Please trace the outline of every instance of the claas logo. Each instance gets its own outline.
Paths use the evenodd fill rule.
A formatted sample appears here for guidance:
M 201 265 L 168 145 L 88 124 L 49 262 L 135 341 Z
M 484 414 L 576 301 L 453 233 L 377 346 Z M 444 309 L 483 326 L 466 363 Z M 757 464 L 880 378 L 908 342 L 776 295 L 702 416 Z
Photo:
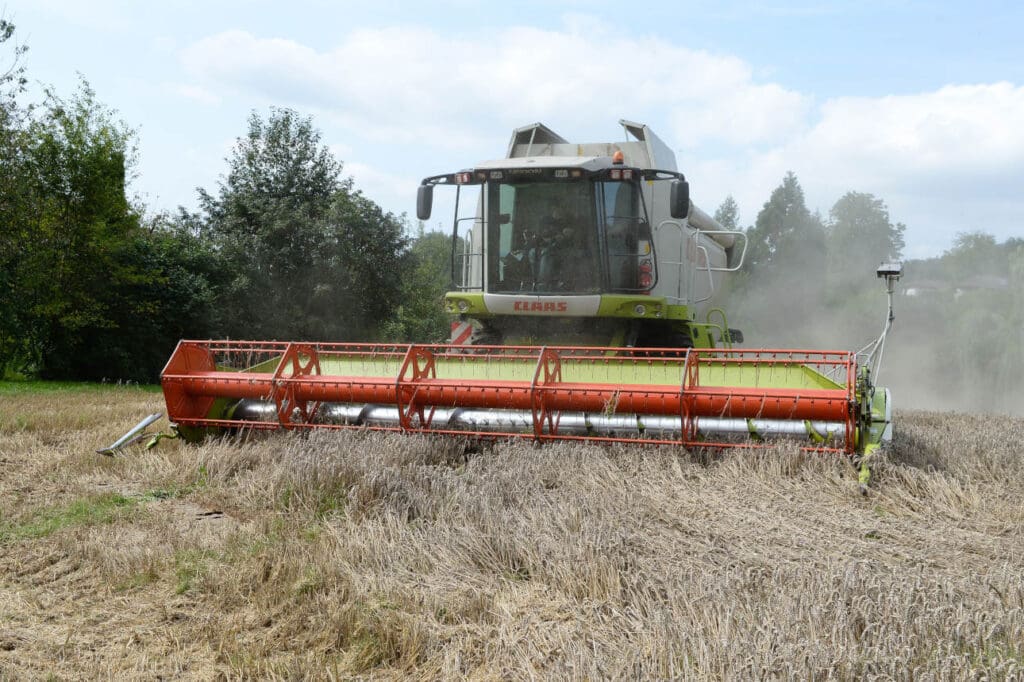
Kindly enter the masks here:
M 556 301 L 516 300 L 513 307 L 514 311 L 527 312 L 566 312 L 569 304 L 565 301 Z

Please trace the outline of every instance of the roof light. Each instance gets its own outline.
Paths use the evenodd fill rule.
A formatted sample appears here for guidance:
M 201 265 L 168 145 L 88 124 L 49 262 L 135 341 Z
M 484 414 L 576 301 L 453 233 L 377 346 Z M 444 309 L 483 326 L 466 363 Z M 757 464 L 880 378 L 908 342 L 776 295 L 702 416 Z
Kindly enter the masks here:
M 503 172 L 500 170 L 492 170 L 490 173 L 490 179 L 495 180 L 499 180 L 503 178 Z
M 569 178 L 569 173 L 567 169 L 556 169 L 554 172 L 554 177 L 559 178 Z
M 472 180 L 472 174 L 469 172 L 460 172 L 455 174 L 455 180 L 457 184 L 469 184 Z
M 623 172 L 619 169 L 610 169 L 610 178 L 613 180 L 620 180 Z

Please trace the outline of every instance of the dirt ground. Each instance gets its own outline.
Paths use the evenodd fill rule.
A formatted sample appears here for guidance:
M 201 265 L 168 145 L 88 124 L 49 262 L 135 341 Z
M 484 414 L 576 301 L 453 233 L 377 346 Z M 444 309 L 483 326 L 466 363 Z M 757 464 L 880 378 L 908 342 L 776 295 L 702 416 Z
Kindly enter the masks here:
M 784 445 L 757 452 L 691 453 L 678 449 L 568 444 L 541 448 L 504 442 L 469 454 L 462 443 L 362 432 L 286 435 L 192 446 L 169 440 L 148 451 L 135 445 L 110 458 L 95 453 L 149 413 L 163 410 L 161 394 L 136 387 L 16 387 L 0 384 L 0 679 L 454 679 L 719 679 L 723 678 L 868 679 L 1017 679 L 1024 676 L 1024 420 L 1005 417 L 899 411 L 896 446 L 878 463 L 870 493 L 861 497 L 850 463 Z

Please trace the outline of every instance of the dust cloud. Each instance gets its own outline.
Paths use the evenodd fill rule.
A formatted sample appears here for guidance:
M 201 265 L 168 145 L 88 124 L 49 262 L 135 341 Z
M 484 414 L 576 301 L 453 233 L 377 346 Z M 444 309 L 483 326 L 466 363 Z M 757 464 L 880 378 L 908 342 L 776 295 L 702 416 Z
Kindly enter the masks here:
M 1024 249 L 1007 244 L 1009 266 L 1003 271 L 998 262 L 990 263 L 987 278 L 960 273 L 954 266 L 956 250 L 931 261 L 907 261 L 902 280 L 897 283 L 893 298 L 894 322 L 885 342 L 883 358 L 875 383 L 890 388 L 896 409 L 921 409 L 1024 416 L 1024 289 L 1014 276 L 1013 259 L 1024 266 Z M 888 313 L 885 285 L 870 266 L 857 274 L 832 266 L 814 274 L 796 268 L 758 271 L 735 283 L 725 298 L 731 326 L 740 328 L 746 337 L 743 347 L 861 350 L 880 336 Z M 870 254 L 850 254 L 850 262 L 870 262 Z

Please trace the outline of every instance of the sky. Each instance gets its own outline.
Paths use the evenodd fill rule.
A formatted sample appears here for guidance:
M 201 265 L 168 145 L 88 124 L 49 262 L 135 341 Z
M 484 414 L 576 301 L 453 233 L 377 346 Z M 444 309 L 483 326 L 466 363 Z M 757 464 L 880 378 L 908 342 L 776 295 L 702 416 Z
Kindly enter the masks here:
M 740 0 L 629 3 L 600 0 L 376 2 L 225 0 L 165 0 L 159 3 L 105 0 L 0 0 L 0 14 L 16 25 L 36 98 L 45 84 L 67 98 L 84 76 L 100 101 L 137 132 L 139 157 L 132 189 L 149 213 L 197 208 L 197 187 L 215 191 L 233 144 L 246 130 L 251 112 L 266 116 L 271 107 L 287 107 L 309 116 L 358 188 L 386 210 L 414 219 L 416 188 L 422 178 L 504 156 L 512 129 L 540 121 L 574 143 L 624 140 L 619 118 L 648 124 L 674 150 L 696 203 L 710 213 L 730 194 L 739 203 L 741 224 L 748 226 L 788 170 L 797 174 L 809 206 L 827 218 L 830 207 L 847 191 L 869 192 L 887 203 L 892 221 L 906 224 L 906 258 L 936 257 L 952 246 L 958 232 L 986 231 L 1001 241 L 1024 233 L 1024 3 L 987 1 L 952 3 L 897 0 L 744 2 Z M 449 221 L 435 211 L 430 229 L 447 229 Z

